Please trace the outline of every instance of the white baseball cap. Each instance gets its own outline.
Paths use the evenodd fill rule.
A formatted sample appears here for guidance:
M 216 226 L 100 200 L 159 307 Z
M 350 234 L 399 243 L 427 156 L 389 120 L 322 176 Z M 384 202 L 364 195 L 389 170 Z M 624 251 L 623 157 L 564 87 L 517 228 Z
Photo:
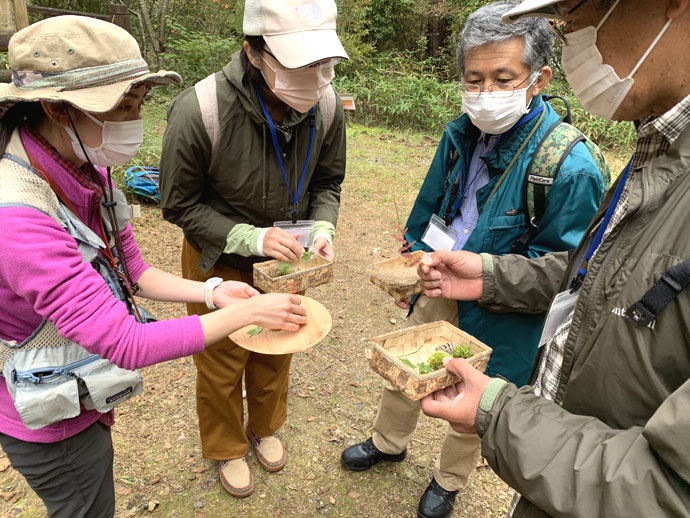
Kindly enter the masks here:
M 244 35 L 263 37 L 271 51 L 282 65 L 288 68 L 299 68 L 329 58 L 349 59 L 336 33 L 337 8 L 334 0 L 246 0 L 243 24 Z
M 558 5 L 565 0 L 525 0 L 502 16 L 502 21 L 508 24 L 512 23 L 521 18 L 528 17 L 542 17 L 552 19 L 557 19 L 561 18 Z

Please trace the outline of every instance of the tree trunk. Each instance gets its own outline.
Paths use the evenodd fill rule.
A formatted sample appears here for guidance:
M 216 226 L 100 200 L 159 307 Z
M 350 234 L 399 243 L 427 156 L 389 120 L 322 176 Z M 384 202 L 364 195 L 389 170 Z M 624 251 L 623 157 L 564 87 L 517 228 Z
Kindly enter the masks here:
M 140 15 L 143 20 L 144 24 L 150 40 L 155 55 L 158 68 L 160 68 L 160 48 L 158 40 L 153 29 L 150 18 L 149 13 L 148 7 L 145 0 L 138 0 L 139 5 L 140 9 Z

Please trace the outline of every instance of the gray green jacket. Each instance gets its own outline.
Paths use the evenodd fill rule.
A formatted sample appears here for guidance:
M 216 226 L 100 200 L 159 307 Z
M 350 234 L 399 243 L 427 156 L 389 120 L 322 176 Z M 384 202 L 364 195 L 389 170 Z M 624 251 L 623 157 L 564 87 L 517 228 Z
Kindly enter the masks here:
M 490 392 L 502 382 L 493 380 L 484 395 L 477 416 L 477 430 L 482 439 L 483 454 L 499 476 L 525 496 L 513 516 L 517 518 L 554 517 L 648 518 L 690 516 L 690 288 L 684 291 L 659 314 L 653 329 L 629 322 L 621 312 L 639 300 L 667 269 L 690 257 L 690 240 L 687 226 L 690 214 L 690 130 L 686 130 L 667 153 L 636 171 L 631 183 L 628 213 L 592 258 L 575 309 L 565 348 L 563 366 L 555 403 L 534 396 L 530 388 L 504 384 L 493 397 Z M 501 257 L 483 256 L 485 266 L 483 304 L 495 310 L 535 312 L 545 311 L 554 295 L 563 290 L 589 241 L 585 239 L 569 265 L 566 252 L 532 259 L 512 255 Z M 594 222 L 599 221 L 614 190 L 610 189 Z
M 292 208 L 290 197 L 276 158 L 268 125 L 263 115 L 253 83 L 245 77 L 237 52 L 231 62 L 216 74 L 216 83 L 220 124 L 220 137 L 211 163 L 211 143 L 204 127 L 194 87 L 188 88 L 175 98 L 168 109 L 168 121 L 163 143 L 160 167 L 162 213 L 165 219 L 181 227 L 186 238 L 201 254 L 198 267 L 207 272 L 217 261 L 240 270 L 251 271 L 251 263 L 266 259 L 224 253 L 227 235 L 237 224 L 248 224 L 257 227 L 271 227 L 275 221 L 290 220 Z M 298 219 L 310 219 L 337 224 L 341 186 L 345 173 L 346 151 L 345 120 L 340 98 L 329 132 L 325 134 L 320 109 L 316 107 L 315 140 L 298 207 Z M 285 169 L 294 195 L 297 189 L 309 142 L 309 115 L 290 110 L 282 124 L 276 124 Z

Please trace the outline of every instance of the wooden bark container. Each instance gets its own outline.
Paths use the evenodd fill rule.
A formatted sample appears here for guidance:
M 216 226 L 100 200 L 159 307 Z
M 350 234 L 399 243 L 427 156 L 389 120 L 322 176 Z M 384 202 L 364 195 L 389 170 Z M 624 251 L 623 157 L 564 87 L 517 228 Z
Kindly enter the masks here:
M 421 250 L 404 255 L 399 255 L 395 258 L 383 260 L 372 265 L 370 272 L 370 282 L 382 289 L 396 300 L 400 301 L 410 297 L 423 291 L 421 280 L 417 272 L 416 264 L 412 265 L 411 263 L 420 261 L 425 252 Z
M 333 263 L 315 253 L 311 259 L 289 263 L 293 273 L 282 276 L 277 276 L 277 269 L 283 262 L 279 260 L 272 260 L 253 264 L 253 280 L 256 287 L 267 293 L 302 293 L 308 288 L 312 288 L 333 281 L 334 277 L 334 268 Z
M 467 360 L 479 371 L 484 372 L 487 366 L 492 349 L 475 338 L 445 321 L 438 321 L 417 326 L 409 327 L 373 338 L 371 347 L 367 348 L 366 353 L 371 368 L 411 400 L 418 400 L 429 394 L 458 382 L 459 378 L 449 373 L 445 368 L 423 375 L 399 360 L 404 357 L 415 364 L 426 361 L 429 355 L 445 344 L 452 343 L 456 346 L 468 346 L 473 356 Z

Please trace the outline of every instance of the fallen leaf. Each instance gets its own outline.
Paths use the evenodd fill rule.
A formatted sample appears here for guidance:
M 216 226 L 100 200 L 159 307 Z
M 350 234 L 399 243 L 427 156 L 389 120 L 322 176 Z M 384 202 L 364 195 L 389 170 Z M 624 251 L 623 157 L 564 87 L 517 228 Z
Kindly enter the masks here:
M 1 458 L 0 459 L 0 472 L 3 472 L 7 470 L 7 469 L 10 465 L 10 461 L 8 457 L 3 457 Z
M 6 502 L 12 499 L 16 494 L 15 492 L 5 491 L 1 491 L 0 493 L 0 497 Z
M 317 492 L 320 495 L 322 495 L 329 491 L 330 487 L 328 486 L 320 488 Z
M 392 324 L 396 324 L 397 322 L 397 320 L 393 318 L 392 318 L 388 321 Z
M 336 503 L 336 499 L 332 496 L 329 496 L 329 500 L 332 505 L 334 505 Z
M 130 494 L 131 493 L 131 489 L 123 487 L 118 487 L 116 488 L 115 489 L 115 494 L 119 496 L 126 496 Z
M 311 417 L 311 416 L 307 418 L 307 422 L 312 422 L 316 420 L 316 418 L 315 417 Z
M 325 457 L 327 455 L 327 451 L 324 445 L 319 445 L 319 450 L 321 454 L 321 455 Z
M 306 398 L 310 396 L 305 392 L 303 391 L 299 391 L 298 393 L 297 391 L 297 395 L 302 398 Z
M 184 371 L 182 370 L 180 370 L 175 380 L 175 381 L 179 380 L 183 377 L 184 373 Z
M 153 500 L 152 500 L 148 502 L 147 507 L 148 512 L 151 513 L 160 505 L 160 502 Z
M 354 499 L 358 499 L 361 495 L 360 494 L 352 490 L 348 492 L 348 496 L 349 496 Z
M 164 448 L 167 450 L 171 449 L 172 445 L 169 441 L 166 441 L 164 444 Z
M 432 452 L 435 453 L 439 453 L 441 452 L 441 448 L 439 447 L 434 447 L 433 449 L 432 447 Z
M 208 470 L 208 467 L 203 466 L 199 466 L 191 469 L 191 472 L 194 473 L 202 473 Z

